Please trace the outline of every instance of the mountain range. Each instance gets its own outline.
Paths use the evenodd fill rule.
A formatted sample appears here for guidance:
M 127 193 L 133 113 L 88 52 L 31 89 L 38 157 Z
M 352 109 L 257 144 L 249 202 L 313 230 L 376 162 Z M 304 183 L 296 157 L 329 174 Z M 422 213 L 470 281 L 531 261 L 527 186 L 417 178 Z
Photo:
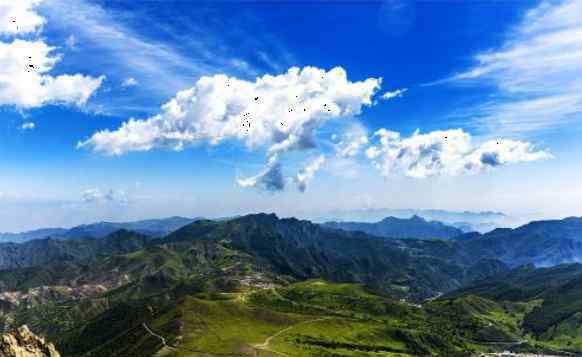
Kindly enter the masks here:
M 151 237 L 159 237 L 167 234 L 200 218 L 188 218 L 176 216 L 168 218 L 143 220 L 131 222 L 100 222 L 89 224 L 80 225 L 69 229 L 61 228 L 47 228 L 39 229 L 18 233 L 0 233 L 0 242 L 25 242 L 31 240 L 51 237 L 52 238 L 67 239 L 90 238 L 102 238 L 118 230 L 124 229 L 133 231 Z
M 472 233 L 445 240 L 383 237 L 358 231 L 348 231 L 293 218 L 281 219 L 272 214 L 256 214 L 218 221 L 197 220 L 158 238 L 120 229 L 102 238 L 55 239 L 47 238 L 21 243 L 0 243 L 0 327 L 5 333 L 22 325 L 53 343 L 62 356 L 88 357 L 155 356 L 271 356 L 279 354 L 297 356 L 470 356 L 507 350 L 553 354 L 582 353 L 580 324 L 582 264 L 557 265 L 577 261 L 580 250 L 577 231 L 582 231 L 582 218 L 534 222 L 515 229 L 500 229 L 486 234 Z M 539 268 L 535 265 L 553 265 L 549 268 Z
M 408 219 L 392 217 L 387 217 L 378 222 L 373 223 L 361 222 L 327 222 L 322 225 L 327 227 L 351 231 L 360 231 L 372 235 L 389 238 L 406 239 L 410 238 L 417 239 L 450 239 L 462 235 L 464 231 L 455 227 L 446 225 L 437 221 L 427 221 L 421 217 L 415 215 Z
M 559 220 L 534 221 L 514 229 L 497 229 L 483 235 L 476 233 L 468 233 L 457 238 L 469 253 L 485 257 L 495 257 L 514 267 L 522 265 L 531 264 L 541 267 L 561 264 L 582 262 L 582 218 L 576 217 L 572 217 Z
M 338 210 L 330 212 L 322 217 L 315 217 L 315 221 L 320 222 L 331 221 L 352 221 L 372 223 L 377 222 L 387 217 L 392 217 L 406 219 L 415 216 L 421 217 L 430 221 L 438 221 L 456 227 L 465 231 L 465 232 L 476 231 L 483 233 L 501 227 L 514 226 L 514 219 L 501 212 L 489 211 L 476 212 L 472 211 L 453 211 L 438 209 L 400 209 L 378 208 L 370 208 L 353 210 L 355 209 Z

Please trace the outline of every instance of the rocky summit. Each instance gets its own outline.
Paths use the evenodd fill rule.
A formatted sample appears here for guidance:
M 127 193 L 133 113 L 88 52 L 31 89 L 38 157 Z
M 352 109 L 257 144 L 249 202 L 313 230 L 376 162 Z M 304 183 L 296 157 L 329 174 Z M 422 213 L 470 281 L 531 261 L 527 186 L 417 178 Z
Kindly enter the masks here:
M 61 356 L 56 350 L 53 344 L 45 342 L 43 338 L 39 337 L 32 333 L 26 325 L 24 325 L 19 328 L 12 331 L 2 336 L 0 342 L 0 357 L 59 357 Z

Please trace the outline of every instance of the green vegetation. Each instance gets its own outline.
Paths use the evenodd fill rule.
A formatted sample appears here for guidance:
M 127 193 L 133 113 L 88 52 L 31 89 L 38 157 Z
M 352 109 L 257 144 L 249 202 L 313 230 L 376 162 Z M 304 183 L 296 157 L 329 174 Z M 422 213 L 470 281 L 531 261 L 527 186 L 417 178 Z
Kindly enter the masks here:
M 26 323 L 36 332 L 54 342 L 64 357 L 207 356 L 243 356 L 272 357 L 278 355 L 306 357 L 471 356 L 477 353 L 510 349 L 522 351 L 582 351 L 582 266 L 574 265 L 543 269 L 525 267 L 510 271 L 497 261 L 488 258 L 463 264 L 456 260 L 458 246 L 453 242 L 408 240 L 385 241 L 358 233 L 345 233 L 321 228 L 308 222 L 293 220 L 280 220 L 270 215 L 256 215 L 225 222 L 200 221 L 185 227 L 163 239 L 151 239 L 142 248 L 129 232 L 120 232 L 99 244 L 103 253 L 88 259 L 74 259 L 56 264 L 0 271 L 2 293 L 0 321 L 4 329 Z M 451 292 L 437 299 L 428 299 L 440 292 Z

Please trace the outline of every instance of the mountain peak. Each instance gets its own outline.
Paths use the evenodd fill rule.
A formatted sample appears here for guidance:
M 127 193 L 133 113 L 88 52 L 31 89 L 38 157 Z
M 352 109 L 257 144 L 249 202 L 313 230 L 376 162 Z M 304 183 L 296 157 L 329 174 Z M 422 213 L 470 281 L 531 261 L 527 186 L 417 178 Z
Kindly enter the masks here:
M 279 217 L 274 213 L 258 213 L 254 214 L 250 214 L 240 217 L 234 220 L 245 221 L 255 221 L 261 223 L 271 223 L 279 220 Z

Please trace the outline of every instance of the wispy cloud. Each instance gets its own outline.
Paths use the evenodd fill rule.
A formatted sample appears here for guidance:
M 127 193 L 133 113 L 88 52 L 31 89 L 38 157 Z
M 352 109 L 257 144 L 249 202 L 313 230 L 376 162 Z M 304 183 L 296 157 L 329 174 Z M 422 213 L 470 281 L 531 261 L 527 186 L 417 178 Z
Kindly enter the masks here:
M 395 98 L 400 98 L 404 96 L 404 92 L 405 94 L 408 90 L 407 88 L 403 88 L 401 89 L 397 89 L 393 91 L 389 91 L 384 93 L 381 97 L 382 99 L 387 100 Z
M 82 0 L 45 0 L 44 11 L 57 30 L 64 33 L 74 33 L 75 47 L 82 48 L 87 55 L 99 54 L 91 57 L 91 63 L 98 68 L 106 69 L 108 78 L 121 83 L 128 78 L 134 78 L 140 85 L 140 90 L 132 93 L 133 98 L 123 98 L 109 97 L 99 103 L 105 111 L 125 115 L 124 107 L 131 111 L 135 104 L 136 98 L 141 101 L 150 103 L 152 110 L 157 105 L 166 100 L 178 91 L 190 87 L 200 76 L 224 73 L 240 76 L 244 78 L 253 78 L 262 72 L 256 65 L 237 55 L 237 51 L 233 51 L 228 34 L 232 29 L 225 27 L 220 35 L 215 33 L 215 29 L 205 27 L 207 23 L 190 21 L 185 23 L 180 17 L 184 14 L 175 14 L 175 21 L 165 23 L 161 21 L 138 17 L 134 14 L 115 12 L 94 2 Z M 261 43 L 253 43 L 251 54 L 264 52 Z M 153 37 L 142 30 L 142 26 L 153 27 L 157 35 Z M 265 53 L 255 62 L 268 61 L 270 55 Z M 268 67 L 277 66 L 276 62 L 272 61 L 263 65 Z M 180 26 L 179 30 L 173 26 Z
M 296 178 L 297 185 L 300 192 L 305 192 L 309 184 L 313 179 L 315 175 L 320 169 L 325 162 L 325 155 L 320 155 L 311 161 L 302 169 L 297 173 Z
M 88 204 L 114 203 L 122 205 L 127 204 L 128 200 L 127 194 L 123 191 L 115 191 L 111 189 L 104 191 L 98 188 L 92 188 L 84 190 L 81 194 L 82 202 Z
M 476 125 L 484 131 L 497 133 L 522 135 L 582 122 L 582 72 L 582 2 L 575 0 L 556 1 L 545 1 L 525 14 L 521 22 L 509 32 L 501 47 L 478 54 L 475 59 L 477 63 L 473 68 L 452 77 L 447 82 L 483 85 L 493 85 L 498 92 L 494 100 L 480 106 L 469 114 L 477 118 Z
M 130 77 L 124 80 L 121 85 L 123 86 L 121 87 L 131 87 L 136 86 L 140 83 L 135 79 L 136 78 Z
M 115 72 L 123 78 L 127 78 L 127 74 L 143 76 L 139 80 L 147 83 L 161 92 L 168 93 L 184 86 L 188 83 L 188 79 L 205 72 L 211 72 L 210 68 L 195 60 L 185 56 L 166 44 L 146 38 L 136 32 L 119 20 L 104 8 L 96 4 L 78 0 L 46 0 L 43 9 L 52 23 L 58 24 L 59 28 L 72 32 L 76 40 L 76 44 L 95 49 L 101 56 L 95 60 L 107 61 L 111 71 Z
M 35 124 L 34 122 L 25 122 L 19 127 L 23 130 L 30 130 L 34 129 L 36 125 Z

